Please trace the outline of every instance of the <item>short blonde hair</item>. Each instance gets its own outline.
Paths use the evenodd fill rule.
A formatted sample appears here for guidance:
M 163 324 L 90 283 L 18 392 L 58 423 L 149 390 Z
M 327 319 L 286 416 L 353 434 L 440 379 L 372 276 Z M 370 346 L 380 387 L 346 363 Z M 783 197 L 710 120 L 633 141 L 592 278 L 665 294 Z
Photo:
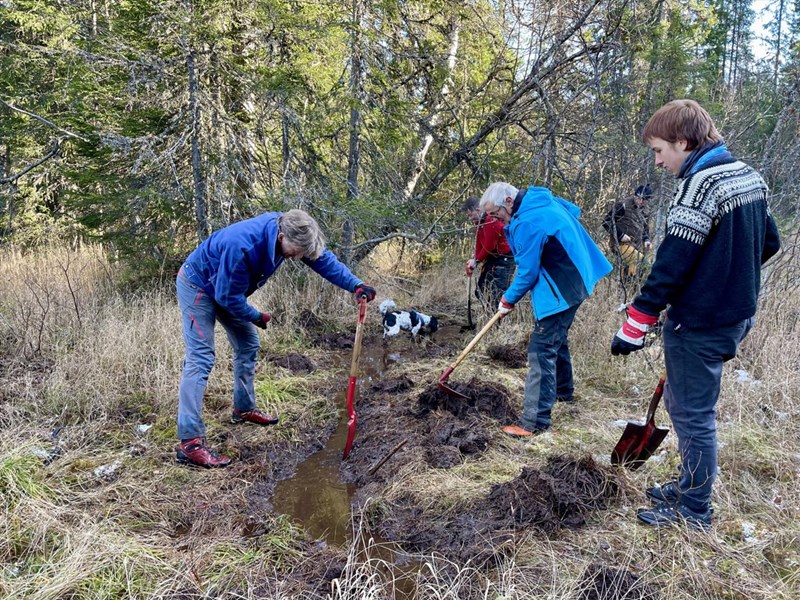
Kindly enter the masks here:
M 708 112 L 696 101 L 689 99 L 678 99 L 670 102 L 658 109 L 649 120 L 642 132 L 641 139 L 646 144 L 654 138 L 660 138 L 669 143 L 674 143 L 681 139 L 687 142 L 686 150 L 690 151 L 700 148 L 706 144 L 721 141 L 722 137 Z
M 299 209 L 291 209 L 280 216 L 278 220 L 279 231 L 284 234 L 284 239 L 288 242 L 302 250 L 305 257 L 314 260 L 318 259 L 325 250 L 325 241 L 324 236 L 316 221 L 307 213 Z
M 485 212 L 488 207 L 497 206 L 503 206 L 507 197 L 515 199 L 519 191 L 516 187 L 504 182 L 495 182 L 490 185 L 483 194 L 480 201 L 480 209 Z

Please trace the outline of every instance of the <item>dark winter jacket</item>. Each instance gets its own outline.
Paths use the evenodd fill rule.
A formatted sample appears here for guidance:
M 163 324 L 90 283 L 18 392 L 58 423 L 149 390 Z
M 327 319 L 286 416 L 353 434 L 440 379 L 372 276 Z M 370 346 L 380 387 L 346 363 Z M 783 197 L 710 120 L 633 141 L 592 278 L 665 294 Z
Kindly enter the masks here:
M 596 282 L 611 271 L 612 267 L 578 220 L 580 209 L 572 203 L 553 195 L 548 188 L 532 187 L 519 191 L 512 210 L 511 220 L 504 230 L 517 266 L 516 275 L 504 295 L 508 303 L 515 304 L 530 290 L 534 315 L 537 320 L 562 312 L 580 303 L 590 295 Z
M 767 204 L 768 187 L 756 171 L 730 154 L 722 143 L 699 149 L 687 157 L 678 176 L 675 193 L 667 215 L 666 236 L 659 248 L 650 274 L 633 304 L 639 311 L 655 316 L 669 305 L 669 319 L 689 327 L 702 328 L 730 325 L 755 315 L 760 286 L 761 265 L 780 249 L 778 229 Z
M 233 316 L 246 321 L 254 321 L 260 317 L 260 311 L 248 304 L 246 298 L 262 286 L 285 260 L 277 249 L 278 219 L 282 213 L 275 212 L 261 215 L 226 227 L 215 232 L 195 249 L 186 260 L 182 269 L 184 273 L 192 282 L 201 287 L 225 310 Z M 317 260 L 301 259 L 313 270 L 335 285 L 352 292 L 361 282 L 328 249 Z
M 603 220 L 603 226 L 611 236 L 612 243 L 615 247 L 623 236 L 627 235 L 633 245 L 642 250 L 644 242 L 650 242 L 650 235 L 648 222 L 649 216 L 649 210 L 647 206 L 640 206 L 636 205 L 635 195 L 616 203 Z

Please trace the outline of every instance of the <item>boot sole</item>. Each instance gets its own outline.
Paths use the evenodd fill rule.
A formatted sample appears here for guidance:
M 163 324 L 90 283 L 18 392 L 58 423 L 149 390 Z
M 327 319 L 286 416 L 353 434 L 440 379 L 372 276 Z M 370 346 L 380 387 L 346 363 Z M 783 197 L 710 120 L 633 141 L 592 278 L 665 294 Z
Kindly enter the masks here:
M 176 457 L 176 463 L 187 466 L 199 468 L 213 469 L 216 468 L 224 468 L 229 467 L 231 463 L 216 465 L 210 465 L 200 464 L 192 461 L 186 458 Z
M 238 424 L 247 423 L 259 426 L 269 426 L 276 425 L 279 421 L 276 419 L 274 422 L 260 423 L 243 419 L 239 419 L 231 417 L 229 422 L 232 424 Z

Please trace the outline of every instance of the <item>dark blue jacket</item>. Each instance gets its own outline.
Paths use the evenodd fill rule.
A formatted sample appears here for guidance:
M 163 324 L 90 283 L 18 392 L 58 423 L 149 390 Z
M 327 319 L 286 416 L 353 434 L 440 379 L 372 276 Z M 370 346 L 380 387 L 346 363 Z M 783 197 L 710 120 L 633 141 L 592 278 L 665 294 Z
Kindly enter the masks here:
M 184 263 L 183 272 L 192 282 L 201 287 L 226 311 L 233 316 L 246 321 L 254 321 L 260 317 L 260 311 L 248 304 L 246 298 L 262 286 L 285 260 L 277 250 L 278 220 L 282 213 L 275 212 L 265 214 L 233 224 L 215 232 L 191 253 Z M 331 283 L 351 292 L 362 282 L 351 273 L 328 249 L 317 260 L 301 259 L 311 268 Z
M 698 149 L 686 158 L 678 177 L 675 193 L 667 215 L 666 236 L 659 248 L 651 272 L 633 303 L 638 310 L 655 317 L 667 306 L 670 319 L 687 327 L 704 328 L 731 325 L 755 315 L 760 286 L 761 265 L 778 251 L 780 243 L 777 227 L 767 206 L 768 188 L 759 174 L 749 166 L 731 156 L 723 144 L 719 143 Z
M 515 201 L 510 222 L 504 230 L 513 253 L 517 269 L 515 276 L 504 296 L 509 303 L 516 304 L 527 292 L 531 291 L 534 317 L 538 320 L 563 311 L 580 303 L 591 294 L 596 282 L 612 270 L 612 266 L 579 222 L 580 209 L 572 203 L 553 195 L 548 188 L 532 187 L 520 190 Z

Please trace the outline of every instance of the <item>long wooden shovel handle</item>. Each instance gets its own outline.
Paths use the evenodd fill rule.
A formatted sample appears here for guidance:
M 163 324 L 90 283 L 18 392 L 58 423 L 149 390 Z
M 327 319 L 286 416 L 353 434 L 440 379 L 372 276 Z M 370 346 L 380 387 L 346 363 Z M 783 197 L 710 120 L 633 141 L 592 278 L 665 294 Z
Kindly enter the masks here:
M 367 302 L 363 297 L 359 303 L 359 312 L 353 349 L 353 354 L 350 375 L 348 382 L 347 398 L 348 428 L 346 442 L 342 458 L 343 460 L 347 458 L 352 447 L 355 437 L 357 422 L 357 415 L 355 409 L 355 395 L 358 371 L 358 366 L 361 349 L 363 333 L 363 325 L 365 321 Z
M 503 315 L 499 310 L 484 326 L 474 337 L 457 358 L 455 362 L 449 367 L 448 371 L 451 372 L 459 365 L 484 335 Z
M 654 417 L 655 412 L 662 397 L 667 374 L 665 369 L 664 370 L 657 386 L 650 401 L 650 402 L 644 423 L 648 423 L 655 418 Z
M 367 308 L 367 303 L 365 299 L 362 299 L 359 303 L 359 312 L 353 349 L 353 354 L 351 364 L 350 377 L 356 377 L 358 373 L 358 366 L 361 350 L 363 334 L 363 325 L 365 321 Z

